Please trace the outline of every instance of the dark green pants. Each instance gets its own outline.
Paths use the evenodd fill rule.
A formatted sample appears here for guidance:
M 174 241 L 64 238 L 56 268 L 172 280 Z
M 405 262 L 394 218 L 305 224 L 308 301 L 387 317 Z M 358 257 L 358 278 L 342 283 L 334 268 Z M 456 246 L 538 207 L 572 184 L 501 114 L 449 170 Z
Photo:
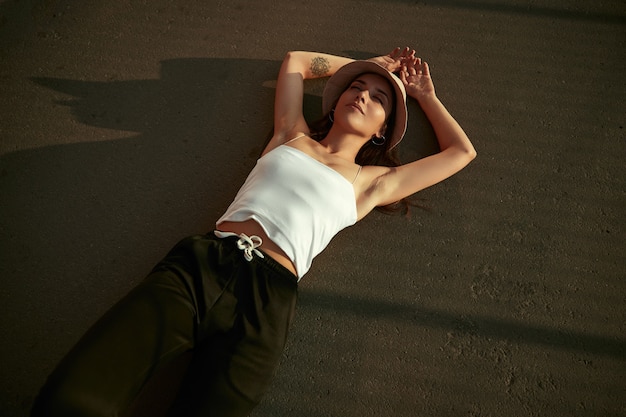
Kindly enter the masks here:
M 48 379 L 35 402 L 32 416 L 61 416 L 65 417 L 118 416 L 127 408 L 153 373 L 181 354 L 193 349 L 193 359 L 170 412 L 171 416 L 248 416 L 266 390 L 278 364 L 294 313 L 297 294 L 297 278 L 268 256 L 247 262 L 235 243 L 237 238 L 219 239 L 211 235 L 193 236 L 180 242 L 137 288 L 132 291 L 98 321 L 60 363 Z

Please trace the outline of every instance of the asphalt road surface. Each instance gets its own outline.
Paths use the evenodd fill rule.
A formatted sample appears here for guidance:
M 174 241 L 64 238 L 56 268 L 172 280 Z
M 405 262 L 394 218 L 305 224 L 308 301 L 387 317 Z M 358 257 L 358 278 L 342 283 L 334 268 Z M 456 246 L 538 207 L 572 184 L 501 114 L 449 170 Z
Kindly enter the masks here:
M 626 234 L 625 121 L 626 73 L 626 5 L 623 1 L 407 0 L 236 1 L 2 0 L 0 10 L 0 415 L 26 417 L 34 396 L 55 364 L 100 315 L 139 281 L 173 244 L 187 235 L 210 231 L 253 165 L 272 127 L 273 84 L 283 55 L 290 50 L 314 50 L 361 58 L 387 53 L 395 46 L 412 46 L 430 64 L 438 95 L 474 141 L 479 156 L 463 173 L 418 194 L 429 210 L 414 210 L 408 218 L 373 214 L 335 239 L 301 282 L 297 317 L 276 379 L 253 417 L 478 416 L 613 417 L 626 415 Z M 409 133 L 400 147 L 403 161 L 419 158 L 437 149 L 431 128 L 415 103 L 410 103 Z M 166 407 L 154 399 L 166 399 L 177 376 L 175 367 L 144 394 L 143 415 L 159 416 Z M 306 82 L 306 116 L 320 115 L 322 81 Z

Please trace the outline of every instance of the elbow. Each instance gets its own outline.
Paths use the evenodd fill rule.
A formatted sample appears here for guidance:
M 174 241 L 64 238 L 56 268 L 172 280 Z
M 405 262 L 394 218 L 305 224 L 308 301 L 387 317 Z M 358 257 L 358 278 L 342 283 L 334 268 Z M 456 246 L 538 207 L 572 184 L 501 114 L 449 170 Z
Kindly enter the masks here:
M 293 50 L 289 51 L 285 54 L 284 61 L 295 61 L 303 59 L 304 51 Z
M 467 165 L 477 157 L 477 153 L 473 146 L 469 143 L 461 146 L 453 146 L 445 149 L 440 152 L 447 153 L 450 157 L 450 161 L 454 161 L 455 164 L 459 164 L 459 166 L 463 167 Z
M 475 149 L 470 145 L 469 147 L 465 147 L 459 150 L 458 151 L 457 155 L 458 161 L 461 167 L 464 167 L 468 165 L 476 158 L 477 154 Z
M 472 161 L 476 158 L 477 154 L 477 153 L 473 145 L 470 140 L 466 136 L 466 140 L 464 145 L 462 149 L 466 159 L 468 163 Z
M 285 55 L 283 62 L 283 69 L 287 72 L 298 72 L 304 76 L 306 72 L 306 54 L 302 51 L 288 51 Z
M 473 146 L 468 149 L 467 152 L 467 156 L 469 160 L 468 162 L 470 162 L 476 158 L 477 157 L 477 153 L 474 147 Z
M 469 145 L 455 148 L 453 152 L 454 152 L 455 158 L 465 166 L 475 159 L 477 155 L 477 153 L 473 146 L 470 143 Z
M 297 53 L 297 51 L 288 51 L 285 55 L 283 59 L 283 65 L 287 64 L 291 61 L 293 61 L 294 57 Z
M 298 51 L 288 51 L 285 55 L 283 59 L 283 65 L 293 65 L 293 63 L 297 60 L 299 53 Z

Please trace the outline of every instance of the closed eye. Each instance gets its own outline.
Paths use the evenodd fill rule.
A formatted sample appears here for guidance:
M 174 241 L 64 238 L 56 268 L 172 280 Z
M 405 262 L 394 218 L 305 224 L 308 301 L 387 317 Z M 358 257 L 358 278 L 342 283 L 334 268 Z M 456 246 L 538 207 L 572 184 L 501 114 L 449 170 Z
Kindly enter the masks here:
M 379 103 L 381 106 L 385 107 L 386 103 L 390 101 L 388 96 L 386 92 L 381 89 L 377 87 L 374 87 L 375 93 L 372 97 L 372 99 Z M 368 86 L 366 82 L 360 79 L 356 79 L 350 86 L 350 89 L 354 89 L 358 91 L 364 91 Z
M 365 88 L 358 82 L 360 81 L 356 81 L 355 83 L 350 86 L 350 89 L 354 89 L 358 91 L 363 91 Z M 384 100 L 382 96 L 377 94 L 378 95 L 376 95 L 372 97 L 373 99 L 381 104 L 384 104 Z

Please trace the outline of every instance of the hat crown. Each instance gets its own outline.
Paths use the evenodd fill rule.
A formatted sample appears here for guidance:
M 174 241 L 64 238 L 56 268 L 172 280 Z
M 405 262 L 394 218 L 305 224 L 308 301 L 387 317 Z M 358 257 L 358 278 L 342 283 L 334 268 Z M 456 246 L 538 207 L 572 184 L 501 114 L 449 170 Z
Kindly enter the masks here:
M 322 108 L 324 115 L 330 112 L 342 93 L 347 89 L 352 81 L 360 75 L 366 73 L 371 73 L 379 75 L 387 79 L 391 84 L 394 90 L 396 98 L 394 104 L 395 114 L 395 118 L 392 129 L 392 134 L 390 138 L 390 148 L 395 147 L 402 139 L 406 130 L 408 115 L 406 104 L 406 91 L 403 82 L 396 76 L 383 67 L 373 61 L 359 60 L 345 65 L 332 75 L 327 82 L 323 93 L 322 102 Z

